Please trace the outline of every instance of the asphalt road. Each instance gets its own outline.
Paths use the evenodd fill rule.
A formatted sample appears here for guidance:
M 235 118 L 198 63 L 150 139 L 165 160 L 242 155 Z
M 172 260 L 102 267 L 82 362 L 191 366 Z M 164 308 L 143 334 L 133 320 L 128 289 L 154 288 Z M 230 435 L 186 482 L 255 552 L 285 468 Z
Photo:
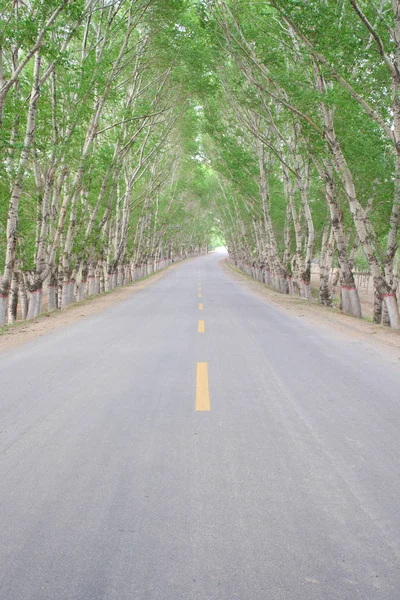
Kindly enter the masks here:
M 400 367 L 353 341 L 331 336 L 277 310 L 223 273 L 218 264 L 221 256 L 211 255 L 184 263 L 125 302 L 3 354 L 0 359 L 0 600 L 9 600 L 373 600 L 400 599 Z

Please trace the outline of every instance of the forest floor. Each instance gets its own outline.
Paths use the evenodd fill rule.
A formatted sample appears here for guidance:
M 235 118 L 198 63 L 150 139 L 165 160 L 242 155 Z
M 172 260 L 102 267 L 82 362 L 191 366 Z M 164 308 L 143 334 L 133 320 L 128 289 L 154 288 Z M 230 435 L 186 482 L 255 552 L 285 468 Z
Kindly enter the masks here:
M 400 361 L 400 333 L 383 326 L 375 324 L 366 319 L 358 319 L 343 313 L 338 308 L 330 308 L 292 296 L 284 295 L 243 273 L 232 264 L 227 261 L 221 261 L 221 265 L 223 270 L 235 279 L 248 287 L 258 296 L 272 303 L 280 309 L 296 317 L 305 319 L 309 323 L 328 330 L 331 334 L 340 335 L 374 348 L 378 351 L 390 355 L 390 358 Z
M 111 291 L 103 293 L 99 295 L 90 297 L 80 302 L 71 305 L 62 311 L 48 312 L 44 312 L 38 317 L 30 321 L 18 321 L 14 324 L 0 329 L 0 352 L 14 348 L 24 343 L 49 333 L 58 328 L 70 324 L 79 320 L 90 316 L 126 299 L 132 295 L 142 290 L 152 283 L 165 276 L 167 272 L 177 267 L 180 263 L 175 263 L 162 270 L 122 287 L 118 287 Z

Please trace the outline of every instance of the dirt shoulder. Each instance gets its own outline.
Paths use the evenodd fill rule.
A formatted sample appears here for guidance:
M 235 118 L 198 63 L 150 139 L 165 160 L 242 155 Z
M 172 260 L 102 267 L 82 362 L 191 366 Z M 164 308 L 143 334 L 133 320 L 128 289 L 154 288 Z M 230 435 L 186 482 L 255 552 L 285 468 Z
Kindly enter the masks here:
M 310 323 L 333 333 L 349 338 L 353 341 L 357 340 L 361 343 L 373 348 L 379 352 L 387 354 L 389 358 L 400 361 L 400 333 L 382 326 L 374 324 L 366 320 L 360 320 L 345 314 L 334 308 L 329 308 L 291 296 L 283 295 L 255 280 L 243 273 L 227 261 L 221 261 L 220 266 L 226 274 L 235 280 L 243 284 L 260 297 L 269 302 L 273 303 L 276 307 L 285 312 L 303 319 Z
M 44 335 L 56 329 L 88 317 L 130 297 L 164 277 L 169 272 L 182 263 L 174 264 L 143 279 L 125 286 L 116 288 L 110 292 L 95 296 L 71 305 L 64 310 L 46 313 L 31 321 L 20 321 L 10 326 L 0 329 L 0 353 L 14 348 L 33 339 Z

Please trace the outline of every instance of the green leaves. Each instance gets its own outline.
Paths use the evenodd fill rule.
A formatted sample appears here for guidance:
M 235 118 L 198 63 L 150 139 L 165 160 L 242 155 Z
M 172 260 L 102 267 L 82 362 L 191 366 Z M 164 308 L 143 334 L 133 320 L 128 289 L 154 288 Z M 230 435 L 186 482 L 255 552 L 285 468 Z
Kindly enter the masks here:
M 295 227 L 301 230 L 303 254 L 308 233 L 300 185 L 305 184 L 319 243 L 328 212 L 324 196 L 325 186 L 313 164 L 332 161 L 323 110 L 333 114 L 333 126 L 362 206 L 366 206 L 373 195 L 371 221 L 379 239 L 385 244 L 393 201 L 394 160 L 392 140 L 387 130 L 393 127 L 392 77 L 375 41 L 379 38 L 391 58 L 396 48 L 389 32 L 394 24 L 392 10 L 382 10 L 379 0 L 359 0 L 358 5 L 375 31 L 370 31 L 349 2 L 302 0 L 251 2 L 244 0 L 148 0 L 97 3 L 32 0 L 29 4 L 19 2 L 15 12 L 11 3 L 4 3 L 0 30 L 5 78 L 25 59 L 41 34 L 41 77 L 51 69 L 51 75 L 40 85 L 34 140 L 24 176 L 19 232 L 27 268 L 34 266 L 41 221 L 44 180 L 54 170 L 46 235 L 47 252 L 55 238 L 64 200 L 67 199 L 57 257 L 61 257 L 70 221 L 74 221 L 73 204 L 78 196 L 70 261 L 77 264 L 82 256 L 105 256 L 110 260 L 127 226 L 125 258 L 136 256 L 139 247 L 149 255 L 159 243 L 180 246 L 208 243 L 224 230 L 227 243 L 236 243 L 252 257 L 275 236 L 277 249 L 289 263 L 295 252 Z M 23 152 L 33 74 L 33 55 L 20 72 L 7 95 L 0 139 L 3 167 L 0 177 L 0 215 L 5 221 L 12 183 Z M 339 175 L 332 174 L 348 235 L 354 237 L 354 224 Z M 294 186 L 293 206 L 298 222 L 288 216 L 290 186 Z M 4 232 L 0 231 L 0 260 L 4 259 Z M 46 24 L 58 8 L 62 8 L 47 29 Z M 260 151 L 266 175 L 263 182 Z M 271 218 L 271 231 L 264 223 Z

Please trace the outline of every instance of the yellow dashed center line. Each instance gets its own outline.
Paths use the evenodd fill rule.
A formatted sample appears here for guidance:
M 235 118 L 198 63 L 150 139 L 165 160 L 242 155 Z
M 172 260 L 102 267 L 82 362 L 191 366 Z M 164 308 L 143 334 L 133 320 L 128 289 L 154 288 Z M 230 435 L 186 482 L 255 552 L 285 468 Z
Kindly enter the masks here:
M 202 294 L 200 292 L 198 295 L 199 298 L 202 298 Z
M 205 331 L 205 324 L 204 320 L 199 320 L 198 323 L 198 333 L 204 333 Z
M 210 402 L 208 380 L 208 363 L 204 362 L 198 362 L 197 365 L 196 388 L 196 411 L 210 411 Z
M 201 310 L 203 310 L 203 303 L 199 303 L 198 305 L 198 309 Z

